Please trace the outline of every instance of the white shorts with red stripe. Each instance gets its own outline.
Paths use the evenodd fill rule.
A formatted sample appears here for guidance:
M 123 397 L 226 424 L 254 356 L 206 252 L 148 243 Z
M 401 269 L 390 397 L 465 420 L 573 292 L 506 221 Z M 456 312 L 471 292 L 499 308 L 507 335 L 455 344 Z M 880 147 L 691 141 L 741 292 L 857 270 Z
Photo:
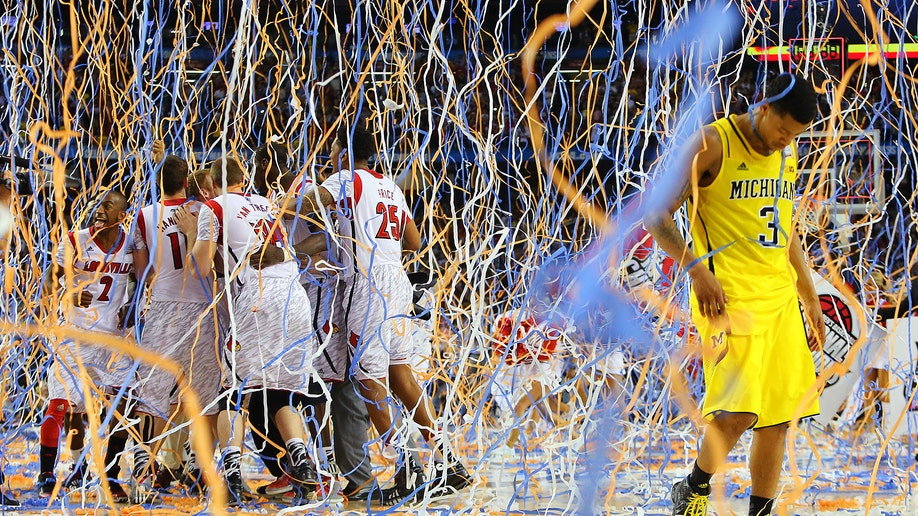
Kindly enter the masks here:
M 125 355 L 111 352 L 105 347 L 88 344 L 84 341 L 64 340 L 56 345 L 53 357 L 53 362 L 48 372 L 47 381 L 49 399 L 67 399 L 75 412 L 85 412 L 86 404 L 86 392 L 90 397 L 90 402 L 95 403 L 103 393 L 111 392 L 112 388 L 121 386 L 125 384 L 131 372 L 132 360 Z M 134 377 L 127 384 L 133 384 Z
M 341 382 L 347 377 L 348 351 L 346 324 L 346 293 L 348 289 L 347 283 L 334 278 L 330 278 L 321 283 L 311 284 L 306 286 L 311 301 L 316 309 L 316 313 L 313 320 L 316 325 L 319 345 L 318 352 L 314 365 L 321 379 L 327 382 Z
M 535 360 L 511 365 L 501 364 L 491 385 L 491 393 L 502 413 L 512 413 L 516 404 L 525 396 L 530 396 L 530 391 L 535 383 L 543 385 L 543 396 L 548 395 L 550 391 L 559 387 L 562 375 L 564 361 L 556 356 L 544 361 Z M 541 399 L 533 399 L 533 404 L 538 403 Z
M 351 373 L 359 380 L 387 378 L 389 365 L 411 363 L 415 345 L 410 337 L 411 321 L 408 314 L 412 304 L 413 288 L 402 266 L 388 265 L 373 268 L 369 279 L 359 273 L 347 278 L 343 299 L 346 308 L 342 313 L 347 317 L 344 325 L 351 354 Z
M 228 338 L 228 348 L 224 353 L 231 375 L 227 387 L 249 389 L 259 387 L 307 393 L 310 381 L 318 379 L 313 363 L 317 352 L 317 339 L 312 324 L 312 309 L 306 292 L 296 277 L 271 277 L 254 275 L 247 279 L 238 296 L 232 303 L 233 323 Z
M 145 322 L 141 339 L 141 347 L 176 362 L 182 366 L 191 389 L 196 395 L 204 410 L 203 415 L 215 414 L 218 408 L 214 402 L 220 391 L 221 381 L 220 349 L 214 317 L 215 310 L 207 303 L 191 303 L 172 301 L 150 302 L 145 317 Z M 184 394 L 178 390 L 175 376 L 161 368 L 155 368 L 145 374 L 138 393 L 141 402 L 152 410 L 154 415 L 168 418 L 170 405 L 177 403 Z

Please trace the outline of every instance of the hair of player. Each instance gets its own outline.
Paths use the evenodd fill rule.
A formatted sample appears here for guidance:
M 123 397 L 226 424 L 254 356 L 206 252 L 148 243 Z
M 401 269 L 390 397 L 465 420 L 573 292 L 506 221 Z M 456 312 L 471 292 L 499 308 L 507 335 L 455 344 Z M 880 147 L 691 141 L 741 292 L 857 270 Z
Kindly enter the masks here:
M 347 149 L 355 161 L 367 161 L 376 153 L 374 136 L 365 129 L 361 127 L 354 127 L 352 130 L 347 127 L 342 125 L 338 130 L 336 138 L 339 143 L 343 148 Z
M 189 197 L 193 197 L 197 199 L 201 199 L 201 185 L 206 183 L 208 180 L 212 181 L 212 179 L 209 168 L 207 169 L 200 169 L 188 175 L 188 183 L 186 193 Z
M 169 155 L 163 161 L 160 169 L 159 176 L 160 184 L 164 195 L 174 195 L 180 192 L 185 186 L 189 171 L 188 163 L 183 159 L 174 155 Z
M 288 149 L 284 143 L 277 141 L 270 141 L 258 147 L 254 154 L 255 161 L 260 163 L 270 160 L 276 165 L 286 169 L 288 158 Z
M 110 196 L 114 196 L 115 199 L 117 199 L 119 207 L 122 211 L 127 211 L 129 206 L 127 198 L 121 191 L 115 190 L 110 190 L 101 197 L 100 201 Z
M 765 91 L 766 98 L 779 97 L 768 103 L 778 114 L 790 114 L 798 123 L 811 124 L 818 114 L 818 106 L 817 97 L 812 83 L 798 74 L 784 73 L 771 80 L 767 85 Z M 790 86 L 793 79 L 793 87 Z
M 224 183 L 224 173 L 225 175 L 225 184 L 228 186 L 243 184 L 245 180 L 245 172 L 241 164 L 237 159 L 230 157 L 225 157 L 215 160 L 210 167 L 210 171 L 214 184 L 222 186 Z

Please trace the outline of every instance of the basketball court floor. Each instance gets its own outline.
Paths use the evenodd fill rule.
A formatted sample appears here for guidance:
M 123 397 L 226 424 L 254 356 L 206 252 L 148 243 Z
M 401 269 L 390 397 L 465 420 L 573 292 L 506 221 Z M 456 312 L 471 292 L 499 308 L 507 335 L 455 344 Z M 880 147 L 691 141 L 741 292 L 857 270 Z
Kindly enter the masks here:
M 470 443 L 459 446 L 476 481 L 472 486 L 451 497 L 392 508 L 352 501 L 337 507 L 301 501 L 254 498 L 242 506 L 226 512 L 237 514 L 551 514 L 670 515 L 669 486 L 689 470 L 695 444 L 689 430 L 663 432 L 630 427 L 619 441 L 591 440 L 585 453 L 570 452 L 563 436 L 558 431 L 529 441 L 525 455 L 498 459 L 489 452 L 491 446 Z M 787 460 L 778 514 L 867 514 L 883 516 L 918 514 L 918 506 L 910 497 L 916 478 L 914 453 L 908 449 L 907 441 L 892 440 L 886 445 L 871 432 L 852 438 L 849 428 L 833 428 L 828 432 L 812 423 L 795 436 L 794 458 Z M 22 508 L 0 510 L 0 514 L 164 515 L 220 513 L 210 500 L 192 498 L 177 487 L 162 492 L 156 504 L 108 506 L 98 486 L 68 493 L 51 502 L 39 498 L 33 488 L 36 471 L 35 427 L 20 433 L 22 438 L 7 444 L 6 471 L 14 494 L 23 502 Z M 746 514 L 750 482 L 743 453 L 749 446 L 749 433 L 715 480 L 710 515 Z M 251 490 L 272 480 L 255 458 L 247 457 L 244 472 Z M 392 465 L 378 473 L 384 481 L 392 474 Z M 69 458 L 65 452 L 60 469 L 65 472 L 69 467 Z M 385 460 L 377 454 L 373 462 L 381 465 Z

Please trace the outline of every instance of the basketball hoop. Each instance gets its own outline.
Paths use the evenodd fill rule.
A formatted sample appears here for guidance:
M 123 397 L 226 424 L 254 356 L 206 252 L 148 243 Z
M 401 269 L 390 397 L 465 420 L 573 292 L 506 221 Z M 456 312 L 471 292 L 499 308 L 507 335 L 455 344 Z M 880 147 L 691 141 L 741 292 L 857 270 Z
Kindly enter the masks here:
M 806 197 L 798 206 L 799 218 L 799 224 L 807 234 L 816 234 L 825 230 L 827 225 L 824 215 L 825 211 L 825 199 L 813 196 Z

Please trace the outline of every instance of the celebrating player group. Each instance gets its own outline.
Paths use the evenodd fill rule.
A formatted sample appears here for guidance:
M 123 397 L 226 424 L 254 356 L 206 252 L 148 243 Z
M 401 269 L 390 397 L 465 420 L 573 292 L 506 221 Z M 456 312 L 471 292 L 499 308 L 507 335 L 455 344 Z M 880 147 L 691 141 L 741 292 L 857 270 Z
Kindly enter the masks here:
M 52 352 L 53 365 L 47 379 L 50 400 L 40 430 L 40 472 L 36 489 L 44 498 L 95 483 L 94 471 L 102 471 L 115 502 L 154 503 L 158 489 L 178 480 L 200 495 L 211 489 L 193 452 L 176 472 L 156 460 L 167 438 L 205 442 L 217 456 L 229 505 L 239 505 L 255 495 L 296 503 L 341 503 L 345 498 L 388 506 L 451 495 L 471 484 L 471 476 L 453 451 L 434 408 L 411 372 L 414 349 L 410 336 L 414 289 L 402 264 L 403 254 L 419 249 L 422 240 L 402 191 L 390 178 L 368 166 L 375 152 L 374 136 L 360 126 L 340 128 L 332 145 L 331 170 L 322 181 L 290 173 L 286 148 L 275 141 L 259 148 L 249 166 L 231 155 L 213 161 L 204 171 L 192 171 L 184 158 L 165 154 L 162 141 L 154 143 L 150 158 L 156 171 L 155 202 L 133 210 L 124 194 L 111 189 L 96 200 L 86 229 L 73 228 L 61 242 L 43 287 L 63 325 L 83 337 L 55 339 Z M 367 441 L 370 421 L 383 447 L 397 458 L 396 475 L 385 489 L 373 477 Z M 249 489 L 241 463 L 247 431 L 275 480 L 254 492 Z M 113 349 L 92 339 L 103 334 L 120 337 L 181 367 L 183 382 L 167 368 L 144 362 L 136 366 L 129 349 Z M 427 468 L 409 448 L 410 437 L 390 412 L 389 399 L 399 400 L 405 418 L 413 419 L 433 452 Z M 87 412 L 98 407 L 110 411 L 110 426 L 98 444 L 84 430 Z M 181 408 L 192 392 L 200 403 L 205 424 L 194 429 L 207 435 L 188 435 Z M 64 476 L 56 468 L 60 445 L 69 447 L 75 466 Z M 122 479 L 121 458 L 128 443 L 133 441 L 132 470 Z M 105 449 L 103 465 L 85 449 Z

